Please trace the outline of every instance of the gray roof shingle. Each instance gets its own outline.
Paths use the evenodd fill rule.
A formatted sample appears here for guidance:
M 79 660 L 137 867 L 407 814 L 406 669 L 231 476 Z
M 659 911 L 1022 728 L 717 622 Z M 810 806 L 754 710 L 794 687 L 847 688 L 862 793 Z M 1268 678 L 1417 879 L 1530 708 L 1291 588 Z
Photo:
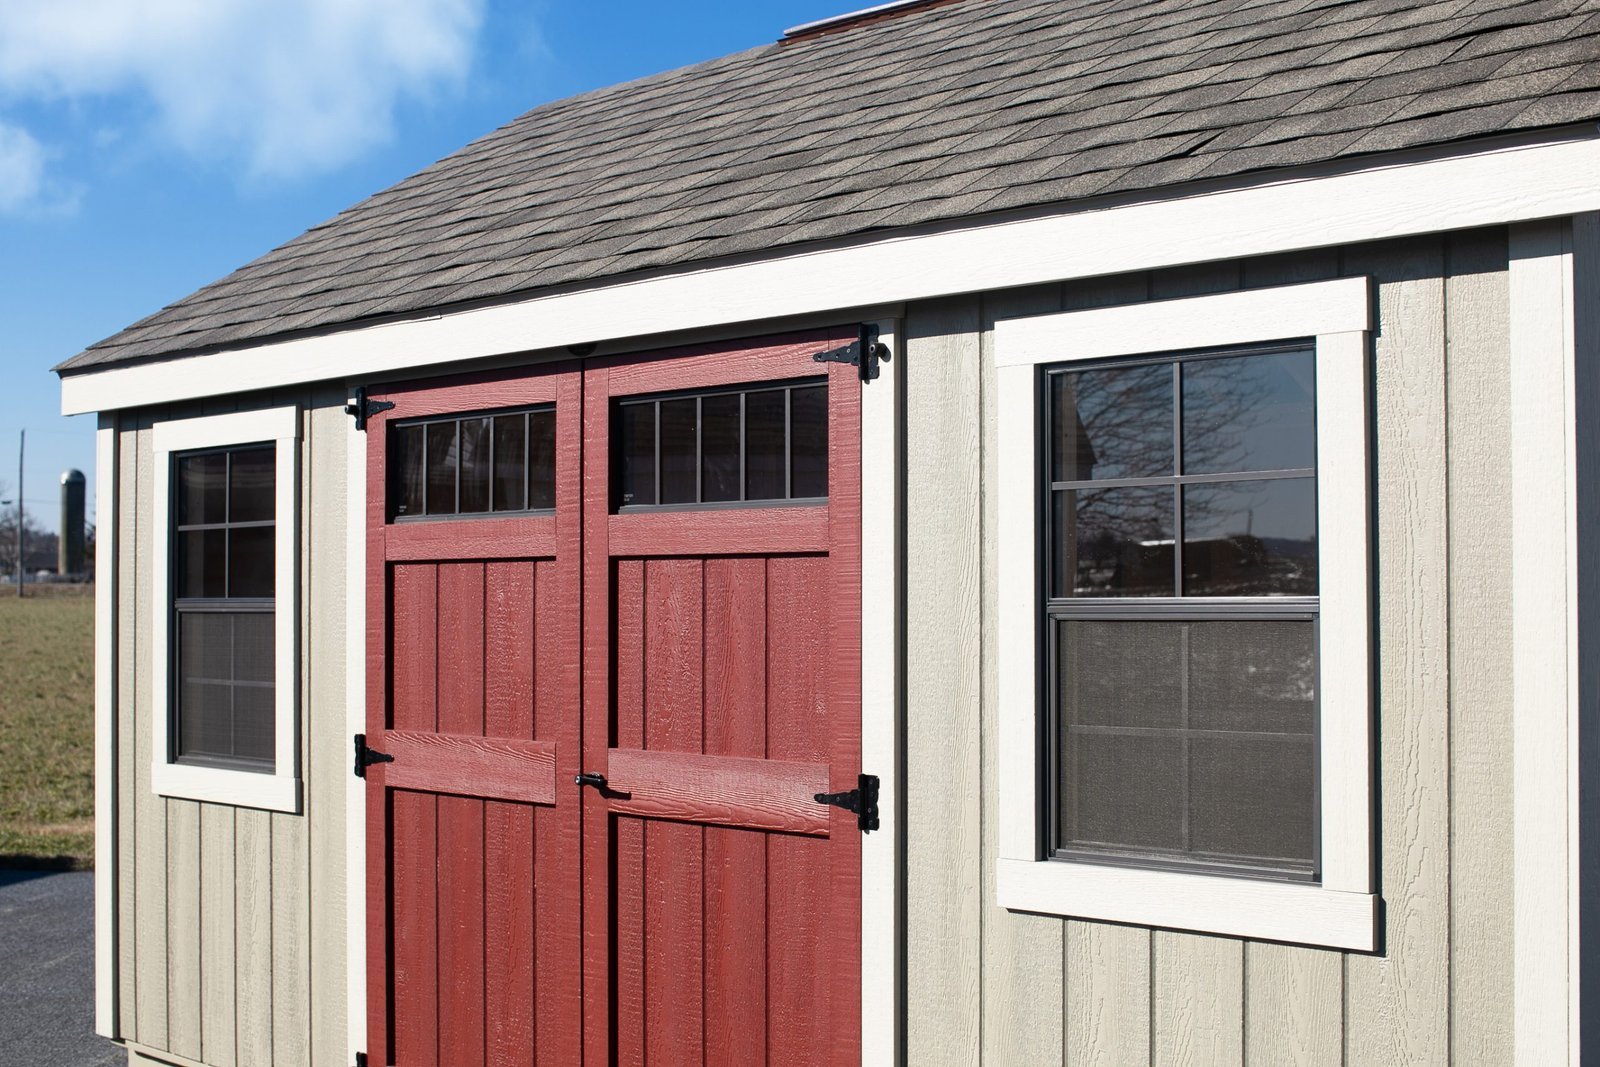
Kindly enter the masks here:
M 818 38 L 763 47 L 542 106 L 60 365 L 66 375 L 126 361 L 166 358 L 471 300 L 506 298 L 549 287 L 803 243 L 1288 166 L 1600 118 L 1600 0 L 964 0 Z

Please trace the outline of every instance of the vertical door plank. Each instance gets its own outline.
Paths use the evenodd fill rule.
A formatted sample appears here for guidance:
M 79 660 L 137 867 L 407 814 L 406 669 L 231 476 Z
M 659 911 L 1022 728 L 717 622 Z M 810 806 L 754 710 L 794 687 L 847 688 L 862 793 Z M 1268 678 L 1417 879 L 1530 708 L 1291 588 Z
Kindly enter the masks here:
M 1152 1063 L 1159 1065 L 1217 1065 L 1241 1064 L 1243 1059 L 1243 942 L 1225 938 L 1156 931 L 1152 947 L 1153 990 L 1152 999 Z
M 1339 952 L 1285 945 L 1254 943 L 1247 945 L 1245 959 L 1247 1000 L 1245 1046 L 1247 1063 L 1261 1067 L 1284 1064 L 1334 1067 L 1342 1063 L 1342 1011 L 1343 961 Z
M 438 569 L 434 564 L 393 564 L 392 571 L 392 604 L 390 610 L 392 632 L 390 657 L 392 678 L 391 725 L 394 729 L 429 731 L 437 729 L 436 690 L 438 614 Z
M 394 1045 L 394 1063 L 436 1063 L 439 1054 L 437 942 L 438 858 L 436 835 L 436 796 L 396 789 L 392 794 L 390 823 L 393 854 L 392 896 L 393 952 L 392 985 Z
M 273 1061 L 272 1034 L 272 959 L 271 900 L 272 888 L 271 815 L 262 811 L 239 809 L 236 815 L 237 832 L 235 845 L 237 966 L 236 971 L 237 1019 L 237 1059 L 240 1067 L 270 1067 Z
M 906 557 L 917 562 L 906 575 L 906 789 L 914 801 L 906 808 L 906 917 L 910 935 L 907 945 L 907 1052 L 910 1063 L 973 1064 L 981 1057 L 982 829 L 981 732 L 981 473 L 979 309 L 977 298 L 964 297 L 912 305 L 906 318 Z
M 484 1049 L 484 924 L 484 800 L 448 795 L 438 797 L 438 925 L 439 1037 L 441 1054 L 466 1064 L 482 1062 Z M 441 564 L 439 575 L 438 688 L 438 716 L 440 733 L 481 736 L 484 729 L 484 563 Z
M 201 862 L 200 803 L 172 798 L 167 800 L 167 849 L 168 1035 L 165 1050 L 196 1059 L 201 1057 L 201 971 L 202 967 L 200 870 Z
M 1449 1038 L 1449 707 L 1444 298 L 1442 250 L 1438 237 L 1370 246 L 1346 253 L 1345 274 L 1371 274 L 1379 278 L 1374 363 L 1378 466 L 1376 479 L 1378 704 L 1380 728 L 1376 763 L 1380 774 L 1380 881 L 1386 922 L 1382 955 L 1347 957 L 1346 1061 L 1352 1063 L 1419 1063 L 1447 1055 Z
M 644 1063 L 646 1014 L 645 966 L 645 896 L 646 858 L 644 820 L 616 817 L 613 847 L 616 866 L 614 940 L 616 961 L 613 996 L 616 1004 L 615 1049 L 618 1064 Z M 641 561 L 627 560 L 616 563 L 616 615 L 615 656 L 617 745 L 641 749 L 645 747 L 644 632 L 645 567 Z
M 531 1046 L 535 1028 L 535 925 L 534 806 L 491 802 L 484 804 L 483 840 L 485 937 L 484 962 L 485 1063 L 512 1064 Z M 521 739 L 534 737 L 534 657 L 535 581 L 532 563 L 487 563 L 485 577 L 485 624 L 484 735 Z
M 200 933 L 202 953 L 201 982 L 201 1045 L 203 1061 L 215 1067 L 232 1067 L 236 1062 L 236 1002 L 235 977 L 236 919 L 234 903 L 237 892 L 235 873 L 235 808 L 208 804 L 201 808 Z
M 1073 1067 L 1115 1067 L 1122 1064 L 1146 1064 L 1150 1062 L 1151 1011 L 1150 982 L 1152 932 L 1148 929 L 1086 922 L 1069 922 L 1066 927 L 1065 1062 Z
M 983 745 L 983 812 L 982 939 L 983 977 L 982 1046 L 984 1062 L 1029 1063 L 1059 1063 L 1063 1061 L 1064 1019 L 1064 921 L 1058 918 L 1009 912 L 995 901 L 998 813 L 997 744 Z M 981 347 L 982 475 L 985 486 L 999 485 L 994 328 L 996 320 L 1060 311 L 1061 286 L 1050 286 L 987 295 L 983 298 Z M 997 492 L 984 492 L 981 521 L 983 566 L 982 729 L 985 739 L 999 737 L 997 616 L 998 528 Z
M 653 821 L 645 823 L 645 983 L 651 1014 L 645 1033 L 647 1062 L 698 1063 L 703 1055 L 703 831 L 699 826 Z M 702 747 L 703 563 L 697 559 L 654 560 L 646 564 L 645 645 L 645 737 L 647 749 L 699 753 Z
M 766 1062 L 766 949 L 767 898 L 765 838 L 762 833 L 710 827 L 705 833 L 705 902 L 706 922 L 705 1002 L 707 1047 L 729 1062 L 759 1063 Z M 766 595 L 763 559 L 710 559 L 706 564 L 705 615 L 705 753 L 760 758 L 766 755 Z
M 1452 235 L 1446 247 L 1447 392 L 1450 655 L 1450 989 L 1452 1054 L 1462 1062 L 1505 1063 L 1513 1061 L 1513 947 L 1512 852 L 1505 844 L 1513 839 L 1512 735 L 1511 590 L 1510 457 L 1509 397 L 1511 392 L 1508 254 L 1505 231 Z
M 831 841 L 774 834 L 767 836 L 769 918 L 767 964 L 769 1034 L 767 1051 L 771 1062 L 802 1062 L 815 1040 L 816 1018 L 825 1009 L 819 1002 L 829 992 L 816 986 L 831 966 L 826 920 L 830 903 L 825 893 L 831 880 L 820 875 L 832 858 Z M 825 676 L 828 669 L 828 560 L 811 557 L 776 557 L 767 561 L 767 756 L 772 759 L 821 762 L 827 760 L 827 739 L 814 723 L 825 714 Z M 849 821 L 834 819 L 830 833 L 840 832 L 841 823 L 857 833 Z

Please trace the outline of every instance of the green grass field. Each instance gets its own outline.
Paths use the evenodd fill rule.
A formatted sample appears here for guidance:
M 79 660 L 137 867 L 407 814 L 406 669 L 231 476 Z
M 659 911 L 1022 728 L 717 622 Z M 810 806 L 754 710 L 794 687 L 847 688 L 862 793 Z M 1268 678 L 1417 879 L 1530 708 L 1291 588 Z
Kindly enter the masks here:
M 10 587 L 0 587 L 0 866 L 91 867 L 93 856 L 93 597 L 78 589 L 40 589 L 19 601 Z

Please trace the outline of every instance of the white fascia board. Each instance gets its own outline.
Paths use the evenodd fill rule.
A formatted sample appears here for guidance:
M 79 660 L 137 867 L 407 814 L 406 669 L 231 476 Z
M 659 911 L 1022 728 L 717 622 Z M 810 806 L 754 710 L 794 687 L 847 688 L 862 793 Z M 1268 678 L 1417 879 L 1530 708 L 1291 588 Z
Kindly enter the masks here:
M 61 386 L 64 415 L 122 408 L 334 379 L 345 379 L 515 353 L 1047 282 L 1573 214 L 1600 208 L 1600 139 L 1591 137 L 1512 147 L 1221 191 L 908 236 L 622 283 L 493 306 L 188 357 L 66 376 Z

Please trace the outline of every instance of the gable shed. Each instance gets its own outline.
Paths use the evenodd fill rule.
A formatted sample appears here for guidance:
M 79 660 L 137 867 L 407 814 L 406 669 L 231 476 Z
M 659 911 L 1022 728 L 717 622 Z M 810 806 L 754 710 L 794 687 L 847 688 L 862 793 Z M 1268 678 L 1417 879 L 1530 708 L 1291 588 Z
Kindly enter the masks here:
M 1600 468 L 1600 5 L 1593 0 L 910 1 L 797 30 L 769 46 L 542 106 L 60 365 L 65 412 L 98 412 L 103 549 L 97 620 L 97 1029 L 143 1064 L 842 1063 L 1576 1063 L 1594 1042 L 1595 744 Z

